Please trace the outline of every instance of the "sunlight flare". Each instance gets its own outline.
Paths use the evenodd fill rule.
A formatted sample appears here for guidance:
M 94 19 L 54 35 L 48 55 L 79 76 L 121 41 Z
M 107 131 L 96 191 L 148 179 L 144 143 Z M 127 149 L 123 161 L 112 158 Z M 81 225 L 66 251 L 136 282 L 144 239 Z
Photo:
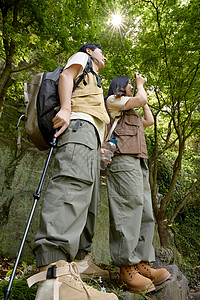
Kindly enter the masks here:
M 116 14 L 112 14 L 111 22 L 113 26 L 120 27 L 122 23 L 122 16 L 118 13 Z

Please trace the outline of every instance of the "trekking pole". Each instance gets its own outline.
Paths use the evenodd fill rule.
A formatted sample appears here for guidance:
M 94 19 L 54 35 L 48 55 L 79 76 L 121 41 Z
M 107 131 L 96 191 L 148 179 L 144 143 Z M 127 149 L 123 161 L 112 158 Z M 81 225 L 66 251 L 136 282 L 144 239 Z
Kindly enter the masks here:
M 45 165 L 39 184 L 37 191 L 33 194 L 34 200 L 34 202 L 32 208 L 26 227 L 23 237 L 20 247 L 14 266 L 11 276 L 6 293 L 5 292 L 4 299 L 2 300 L 8 300 L 10 295 L 12 285 L 15 275 L 19 261 L 25 242 L 29 229 L 33 216 L 37 202 L 40 198 L 40 195 L 42 187 L 47 170 L 49 163 L 53 150 L 56 146 L 56 138 L 53 138 L 53 141 L 51 142 L 51 146 Z

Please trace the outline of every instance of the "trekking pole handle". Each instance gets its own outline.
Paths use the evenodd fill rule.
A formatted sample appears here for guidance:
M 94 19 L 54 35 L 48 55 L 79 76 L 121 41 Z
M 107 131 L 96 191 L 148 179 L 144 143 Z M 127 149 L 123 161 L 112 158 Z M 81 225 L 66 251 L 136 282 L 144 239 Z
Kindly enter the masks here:
M 55 148 L 57 145 L 57 138 L 55 137 L 53 137 L 52 141 L 50 143 L 51 147 Z M 60 130 L 58 129 L 56 129 L 55 132 L 56 133 Z

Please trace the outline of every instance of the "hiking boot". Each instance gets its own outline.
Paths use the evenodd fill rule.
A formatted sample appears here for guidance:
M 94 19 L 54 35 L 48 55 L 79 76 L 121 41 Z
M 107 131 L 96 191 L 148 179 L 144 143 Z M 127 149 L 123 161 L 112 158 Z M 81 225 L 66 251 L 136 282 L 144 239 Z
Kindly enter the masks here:
M 79 299 L 84 300 L 117 300 L 118 298 L 115 294 L 109 293 L 101 292 L 94 288 L 84 283 L 81 279 L 78 271 L 78 267 L 75 262 L 69 263 L 65 261 L 61 260 L 57 262 L 49 265 L 45 267 L 40 268 L 40 273 L 34 275 L 27 280 L 29 287 L 33 285 L 34 283 L 39 282 L 38 288 L 35 300 L 42 300 L 46 299 L 51 300 L 75 300 Z
M 96 265 L 94 263 L 92 260 L 92 254 L 88 253 L 83 260 L 77 260 L 75 259 L 74 261 L 78 266 L 81 278 L 84 278 L 90 276 L 96 277 L 100 277 L 103 279 L 109 279 L 112 277 L 114 277 L 114 272 L 110 272 L 102 269 Z
M 152 280 L 155 285 L 158 285 L 166 281 L 171 275 L 165 268 L 155 269 L 154 269 L 146 263 L 145 262 L 141 262 L 135 266 L 137 267 L 137 268 L 142 275 Z
M 120 269 L 120 281 L 123 283 L 125 283 L 127 288 L 134 293 L 139 294 L 142 292 L 147 292 L 147 293 L 152 291 L 155 290 L 155 287 L 151 280 L 141 275 L 138 270 L 135 266 L 135 265 L 130 265 L 125 266 L 121 266 Z

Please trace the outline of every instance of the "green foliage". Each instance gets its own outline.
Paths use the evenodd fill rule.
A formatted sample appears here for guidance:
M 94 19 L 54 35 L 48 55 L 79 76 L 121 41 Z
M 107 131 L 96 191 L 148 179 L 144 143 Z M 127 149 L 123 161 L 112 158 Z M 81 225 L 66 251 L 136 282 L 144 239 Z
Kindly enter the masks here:
M 37 267 L 34 263 L 32 266 L 28 266 L 26 262 L 22 262 L 22 264 L 16 271 L 16 275 L 14 280 L 13 281 L 10 293 L 9 299 L 22 300 L 29 299 L 27 300 L 35 299 L 36 292 L 37 288 L 37 285 L 35 285 L 30 288 L 28 287 L 26 279 L 27 279 L 27 274 L 31 271 Z M 2 279 L 0 282 L 0 298 L 3 299 L 3 297 L 7 291 L 9 280 L 13 270 L 11 268 L 11 270 L 7 272 L 6 276 L 3 281 Z
M 186 151 L 183 157 L 181 170 L 175 186 L 173 195 L 170 203 L 168 207 L 168 216 L 173 213 L 176 207 L 180 202 L 186 195 L 198 178 L 200 162 L 198 153 L 195 152 L 192 146 L 192 139 L 189 145 L 186 146 Z M 157 181 L 159 189 L 159 193 L 165 196 L 168 191 L 169 187 L 172 177 L 173 173 L 172 166 L 174 160 L 176 156 L 176 148 L 172 148 L 166 151 L 164 155 L 160 156 L 158 163 L 158 177 Z M 195 144 L 195 139 L 194 142 Z
M 187 151 L 184 156 L 182 160 L 182 166 L 181 171 L 177 180 L 172 199 L 173 200 L 170 204 L 170 211 L 173 212 L 175 208 L 177 203 L 186 195 L 188 191 L 196 180 L 198 173 L 200 161 L 197 153 L 195 153 L 191 148 L 190 152 L 187 146 Z M 169 185 L 173 174 L 172 165 L 174 160 L 176 156 L 176 148 L 172 148 L 165 152 L 165 155 L 161 156 L 158 163 L 158 181 L 159 191 L 164 197 L 169 189 Z
M 12 300 L 34 300 L 35 298 L 37 287 L 37 285 L 32 286 L 34 287 L 29 288 L 25 279 L 15 279 L 13 282 L 13 283 L 9 299 Z M 6 293 L 8 285 L 8 282 L 4 280 L 0 282 L 0 298 L 3 299 L 5 293 Z
M 178 215 L 172 228 L 175 234 L 174 238 L 177 248 L 188 263 L 189 263 L 194 267 L 198 265 L 200 260 L 200 254 L 198 250 L 196 250 L 200 248 L 200 239 L 199 235 L 200 229 L 199 219 L 200 211 L 200 203 L 199 198 L 196 200 L 190 201 Z
M 174 234 L 174 241 L 178 250 L 184 258 L 184 261 L 187 262 L 187 266 L 196 267 L 199 263 L 200 255 L 198 250 L 200 246 L 200 238 L 199 234 L 200 230 L 199 217 L 200 212 L 199 193 L 198 187 L 194 194 L 191 194 L 186 203 L 180 210 L 177 215 L 174 222 L 170 226 Z M 197 139 L 189 142 L 186 147 L 187 150 L 182 160 L 182 166 L 172 197 L 172 201 L 169 203 L 166 216 L 170 225 L 170 219 L 174 212 L 177 206 L 181 204 L 181 203 L 188 194 L 199 176 L 200 165 L 199 155 L 194 150 Z M 176 154 L 176 149 L 171 149 L 159 160 L 158 169 L 158 178 L 157 182 L 159 187 L 159 192 L 161 197 L 165 196 L 168 191 L 172 175 L 172 170 L 171 166 Z
M 7 100 L 4 107 L 4 112 L 2 115 L 0 124 L 1 138 L 4 136 L 8 138 L 16 144 L 18 132 L 17 132 L 15 124 L 16 124 L 20 116 L 25 113 L 25 104 L 23 94 L 23 84 L 16 80 L 8 90 L 7 95 Z M 21 123 L 20 126 L 21 133 L 25 132 Z M 15 96 L 18 95 L 17 97 Z
M 168 157 L 161 156 L 158 163 L 158 181 L 157 181 L 159 189 L 159 193 L 163 195 L 161 196 L 165 196 L 168 191 L 172 175 L 172 170 L 171 168 L 172 162 L 174 158 L 175 153 L 170 153 Z
M 182 166 L 181 171 L 177 180 L 176 186 L 173 193 L 172 200 L 168 208 L 168 212 L 173 212 L 177 204 L 181 202 L 191 189 L 195 182 L 196 182 L 199 175 L 200 166 L 200 162 L 198 154 L 191 150 L 189 151 L 188 147 L 186 147 L 187 151 L 184 156 L 182 162 Z M 189 200 L 195 199 L 197 194 L 198 194 L 198 190 L 197 190 L 193 197 Z M 193 202 L 194 207 L 193 208 L 195 212 L 194 213 L 198 215 L 195 209 L 195 203 L 197 202 Z

